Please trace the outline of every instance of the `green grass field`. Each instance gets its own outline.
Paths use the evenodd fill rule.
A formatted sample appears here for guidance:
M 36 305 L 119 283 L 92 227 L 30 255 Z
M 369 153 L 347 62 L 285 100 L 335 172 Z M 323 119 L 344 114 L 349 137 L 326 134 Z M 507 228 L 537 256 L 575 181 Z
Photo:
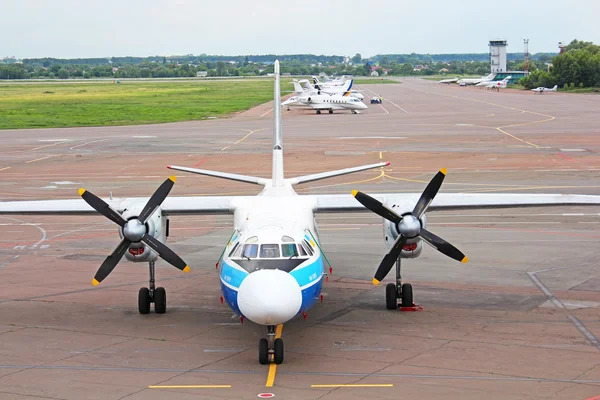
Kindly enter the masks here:
M 205 119 L 203 118 L 226 115 L 245 110 L 273 99 L 273 83 L 271 79 L 264 80 L 240 81 L 127 82 L 119 84 L 111 83 L 72 83 L 54 84 L 50 83 L 30 84 L 0 84 L 0 129 L 121 125 L 147 124 Z
M 8 129 L 153 124 L 171 122 L 197 120 L 213 117 L 225 116 L 248 109 L 271 100 L 273 96 L 273 79 L 255 79 L 249 80 L 158 81 L 127 81 L 117 84 L 112 81 L 100 82 L 77 82 L 61 81 L 44 83 L 4 84 L 0 83 L 0 129 Z M 363 79 L 356 82 L 361 84 L 382 83 L 397 83 L 387 79 Z M 282 79 L 282 95 L 289 94 L 291 79 Z

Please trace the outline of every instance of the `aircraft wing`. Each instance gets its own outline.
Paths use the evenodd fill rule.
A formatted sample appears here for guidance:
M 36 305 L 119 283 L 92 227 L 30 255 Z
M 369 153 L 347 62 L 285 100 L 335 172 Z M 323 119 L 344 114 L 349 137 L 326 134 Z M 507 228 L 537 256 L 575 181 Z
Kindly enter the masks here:
M 483 194 L 471 193 L 467 194 L 455 193 L 439 193 L 428 208 L 429 211 L 442 210 L 495 208 L 510 208 L 552 206 L 593 205 L 600 206 L 600 195 L 547 194 L 509 194 L 487 193 Z M 344 195 L 314 195 L 315 212 L 358 212 L 369 211 L 350 194 Z M 417 202 L 421 194 L 417 193 L 393 194 L 372 194 L 365 192 L 387 205 L 400 205 L 405 204 L 411 207 Z
M 97 211 L 92 208 L 82 199 L 63 199 L 59 200 L 10 201 L 0 201 L 0 214 L 38 215 L 43 214 L 97 215 Z M 193 196 L 189 197 L 167 197 L 161 206 L 164 215 L 189 214 L 232 214 L 234 209 L 233 199 L 243 199 L 247 196 Z M 134 204 L 146 204 L 148 197 L 136 197 L 138 198 L 108 199 L 103 199 L 111 208 L 121 213 Z

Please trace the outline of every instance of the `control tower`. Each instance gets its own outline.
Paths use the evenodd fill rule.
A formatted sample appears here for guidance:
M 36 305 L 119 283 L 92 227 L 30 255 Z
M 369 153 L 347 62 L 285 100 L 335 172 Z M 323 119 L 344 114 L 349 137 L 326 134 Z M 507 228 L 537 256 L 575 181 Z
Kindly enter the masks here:
M 491 73 L 503 72 L 507 71 L 507 40 L 490 40 L 489 42 L 491 65 Z

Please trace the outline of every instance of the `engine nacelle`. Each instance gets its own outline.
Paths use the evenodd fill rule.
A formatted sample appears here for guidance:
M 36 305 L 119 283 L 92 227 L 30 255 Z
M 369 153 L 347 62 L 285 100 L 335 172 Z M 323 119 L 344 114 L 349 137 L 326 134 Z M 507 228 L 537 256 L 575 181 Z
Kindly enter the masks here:
M 163 215 L 160 206 L 145 223 L 148 234 L 163 243 L 166 241 L 167 233 L 168 219 Z M 158 254 L 142 242 L 133 242 L 130 246 L 125 254 L 126 260 L 134 262 L 149 262 L 154 261 L 158 258 Z M 122 215 L 124 219 L 128 220 L 137 218 L 141 212 L 144 205 L 140 204 L 139 206 L 135 205 L 125 210 Z M 119 229 L 119 234 L 122 239 L 123 237 L 122 229 Z
M 413 238 L 409 238 L 404 246 L 400 256 L 402 258 L 416 258 L 421 254 L 423 247 L 423 243 L 421 237 L 417 237 Z M 397 226 L 388 220 L 384 220 L 383 229 L 384 227 L 384 240 L 388 248 L 391 248 L 396 239 L 400 235 Z M 406 207 L 402 208 L 398 206 L 394 205 L 390 208 L 399 215 L 405 215 L 411 212 L 413 209 Z M 421 227 L 426 229 L 426 217 L 425 214 L 420 218 Z

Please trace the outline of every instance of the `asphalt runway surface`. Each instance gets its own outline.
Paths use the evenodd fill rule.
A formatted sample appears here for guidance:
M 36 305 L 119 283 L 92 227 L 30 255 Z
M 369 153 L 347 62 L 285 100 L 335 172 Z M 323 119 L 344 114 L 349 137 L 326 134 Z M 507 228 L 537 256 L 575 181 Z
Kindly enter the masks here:
M 386 311 L 383 287 L 370 284 L 374 272 L 385 252 L 380 218 L 369 213 L 318 215 L 323 248 L 333 265 L 333 272 L 324 288 L 324 302 L 282 327 L 286 347 L 285 362 L 275 368 L 257 363 L 257 343 L 265 328 L 239 320 L 221 301 L 215 264 L 231 232 L 232 218 L 225 216 L 172 217 L 169 245 L 192 266 L 191 274 L 183 274 L 159 260 L 157 267 L 157 284 L 167 289 L 168 313 L 138 315 L 137 290 L 148 283 L 147 265 L 122 262 L 98 288 L 90 284 L 96 269 L 119 241 L 114 224 L 100 216 L 0 216 L 0 399 L 137 399 L 256 398 L 259 393 L 273 393 L 277 398 L 330 399 L 378 398 L 461 399 L 589 399 L 600 395 L 600 289 L 599 264 L 600 207 L 537 207 L 524 209 L 493 209 L 428 213 L 428 228 L 461 249 L 471 259 L 468 264 L 457 263 L 427 247 L 420 258 L 403 262 L 403 278 L 412 284 L 420 312 Z M 354 188 L 369 193 L 420 192 L 440 167 L 449 169 L 441 191 L 468 193 L 555 193 L 600 194 L 600 96 L 552 93 L 539 96 L 508 90 L 499 92 L 442 85 L 419 79 L 401 79 L 401 84 L 359 85 L 367 98 L 380 94 L 385 101 L 356 116 L 346 112 L 318 115 L 309 110 L 282 111 L 286 177 L 390 160 L 388 167 L 299 186 L 298 193 L 350 193 Z M 0 200 L 75 198 L 81 186 L 100 196 L 149 196 L 171 172 L 164 167 L 170 164 L 269 177 L 271 169 L 272 104 L 266 104 L 228 119 L 145 126 L 0 131 Z M 256 194 L 260 187 L 178 172 L 172 195 Z

